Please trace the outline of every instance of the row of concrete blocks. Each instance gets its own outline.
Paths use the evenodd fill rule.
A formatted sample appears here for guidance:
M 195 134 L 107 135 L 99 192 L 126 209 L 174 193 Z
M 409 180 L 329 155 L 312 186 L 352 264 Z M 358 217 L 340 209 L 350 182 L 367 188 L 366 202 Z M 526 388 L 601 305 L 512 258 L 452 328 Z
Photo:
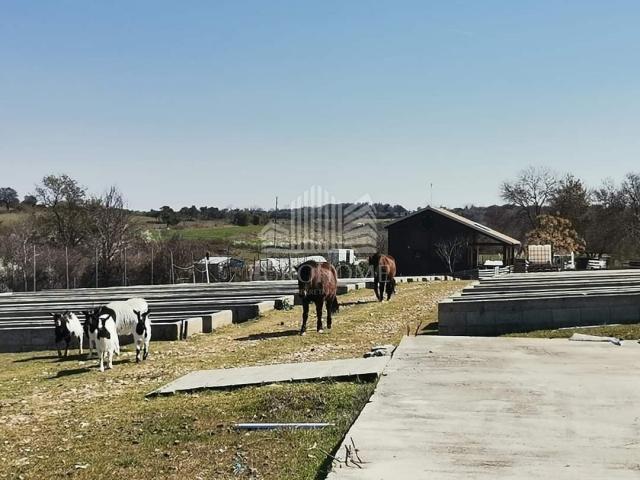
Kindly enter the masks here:
M 504 300 L 469 302 L 454 302 L 450 300 L 440 302 L 438 315 L 439 335 L 494 336 L 509 333 L 519 333 L 540 330 L 555 329 L 568 327 L 640 323 L 640 294 L 620 295 L 592 296 L 560 298 L 547 298 L 520 300 Z
M 182 320 L 163 322 L 153 322 L 152 327 L 152 341 L 173 341 L 187 338 L 200 333 L 211 333 L 224 326 L 242 322 L 259 317 L 262 314 L 274 309 L 282 309 L 285 303 L 293 303 L 294 299 L 292 295 L 273 301 L 266 301 L 236 307 Z M 5 353 L 55 349 L 54 329 L 50 326 L 45 327 L 25 327 L 7 328 L 0 330 L 0 352 Z M 120 339 L 122 344 L 132 343 L 133 338 L 129 336 L 124 336 Z M 88 340 L 85 336 L 84 342 L 88 347 Z
M 152 330 L 152 341 L 173 341 L 187 338 L 200 333 L 211 333 L 224 326 L 253 319 L 270 310 L 283 308 L 284 304 L 300 304 L 299 295 L 287 295 L 278 300 L 260 302 L 253 304 L 242 305 L 229 309 L 176 321 L 162 322 L 154 322 Z M 53 327 L 35 327 L 27 327 L 5 328 L 0 331 L 0 353 L 56 349 Z M 437 276 L 397 277 L 397 283 L 406 283 L 451 280 L 446 275 Z M 364 281 L 339 285 L 337 293 L 341 295 L 357 289 L 373 288 L 373 281 Z M 130 343 L 133 338 L 121 337 L 122 344 Z

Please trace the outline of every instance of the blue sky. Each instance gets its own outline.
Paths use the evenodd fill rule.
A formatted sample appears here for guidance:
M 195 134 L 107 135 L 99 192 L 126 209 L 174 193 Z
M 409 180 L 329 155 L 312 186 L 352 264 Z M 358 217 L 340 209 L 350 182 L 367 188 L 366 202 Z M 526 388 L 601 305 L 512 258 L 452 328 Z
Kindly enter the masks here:
M 640 170 L 640 3 L 615 1 L 326 1 L 54 1 L 0 0 L 0 186 L 14 186 L 23 196 L 45 173 L 68 173 L 96 193 L 115 182 L 124 192 L 131 208 L 145 209 L 163 205 L 272 206 L 276 194 L 286 204 L 312 185 L 322 185 L 340 201 L 352 201 L 368 193 L 373 200 L 415 207 L 429 202 L 429 183 L 434 183 L 434 203 L 450 206 L 497 203 L 499 183 L 532 163 L 574 173 L 595 187 L 603 177 L 621 178 L 627 171 Z

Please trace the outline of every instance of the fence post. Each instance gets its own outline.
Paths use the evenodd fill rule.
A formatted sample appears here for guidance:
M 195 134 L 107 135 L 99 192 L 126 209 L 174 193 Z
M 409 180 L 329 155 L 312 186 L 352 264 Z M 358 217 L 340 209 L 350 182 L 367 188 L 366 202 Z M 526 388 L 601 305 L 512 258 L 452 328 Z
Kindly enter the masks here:
M 171 265 L 170 278 L 171 284 L 173 284 L 175 283 L 174 272 L 174 262 L 173 253 L 174 252 L 170 251 L 170 261 Z
M 193 252 L 191 252 L 192 262 L 192 272 L 193 284 L 196 284 L 196 272 L 195 261 L 194 257 Z
M 124 250 L 124 271 L 123 282 L 124 286 L 127 286 L 127 248 L 125 245 Z
M 206 277 L 206 281 L 208 285 L 210 282 L 209 265 L 210 253 L 207 251 L 205 256 L 206 260 L 205 259 Z
M 98 288 L 98 267 L 99 263 L 98 254 L 98 247 L 96 247 L 96 288 Z
M 69 247 L 65 246 L 65 250 L 66 268 L 66 287 L 68 290 L 70 286 L 69 269 L 69 265 L 68 248 Z
M 36 246 L 34 243 L 33 248 L 33 291 L 36 292 Z

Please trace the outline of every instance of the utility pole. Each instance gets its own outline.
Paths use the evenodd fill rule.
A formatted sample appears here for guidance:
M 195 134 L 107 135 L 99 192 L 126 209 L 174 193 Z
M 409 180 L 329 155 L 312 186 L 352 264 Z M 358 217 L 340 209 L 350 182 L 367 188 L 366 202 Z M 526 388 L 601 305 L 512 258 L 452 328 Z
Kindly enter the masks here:
M 171 284 L 173 284 L 175 283 L 174 272 L 174 262 L 173 253 L 174 252 L 170 251 L 171 273 L 170 271 L 170 274 Z
M 430 206 L 433 206 L 433 183 L 430 183 Z
M 209 266 L 210 252 L 207 251 L 206 254 L 205 259 L 206 279 L 207 284 L 211 283 L 210 282 Z
M 34 243 L 33 248 L 33 291 L 36 292 L 36 246 Z
M 196 282 L 196 274 L 195 261 L 194 257 L 193 252 L 191 252 L 192 262 L 192 272 L 193 284 L 197 283 Z
M 95 261 L 95 287 L 98 288 L 99 286 L 99 264 L 98 249 L 96 246 Z
M 277 227 L 278 213 L 278 198 L 276 195 L 275 204 L 275 208 L 274 227 L 274 241 L 273 246 L 275 252 L 276 244 Z
M 66 268 L 66 287 L 68 290 L 70 286 L 69 271 L 69 265 L 68 248 L 69 247 L 65 246 L 65 250 Z
M 125 286 L 127 286 L 127 248 L 125 245 L 124 250 L 124 265 L 123 284 Z

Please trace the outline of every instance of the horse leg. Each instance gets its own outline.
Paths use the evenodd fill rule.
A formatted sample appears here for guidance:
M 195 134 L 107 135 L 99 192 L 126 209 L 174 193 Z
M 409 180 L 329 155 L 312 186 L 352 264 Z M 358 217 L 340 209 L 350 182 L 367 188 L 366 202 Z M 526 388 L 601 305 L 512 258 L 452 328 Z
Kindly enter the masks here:
M 328 297 L 326 300 L 327 320 L 327 328 L 330 329 L 332 328 L 332 314 L 333 302 L 335 301 L 335 297 Z
M 309 300 L 305 298 L 302 302 L 303 309 L 302 324 L 301 328 L 300 335 L 304 335 L 306 332 L 307 322 L 309 310 Z
M 388 282 L 379 282 L 379 291 L 378 298 L 379 302 L 382 302 L 384 298 L 385 287 L 387 283 Z
M 386 285 L 387 300 L 389 301 L 392 295 L 395 291 L 395 280 L 390 280 Z
M 323 301 L 321 298 L 320 300 L 316 300 L 316 304 L 317 322 L 317 330 L 318 334 L 323 332 L 322 323 L 322 319 Z

